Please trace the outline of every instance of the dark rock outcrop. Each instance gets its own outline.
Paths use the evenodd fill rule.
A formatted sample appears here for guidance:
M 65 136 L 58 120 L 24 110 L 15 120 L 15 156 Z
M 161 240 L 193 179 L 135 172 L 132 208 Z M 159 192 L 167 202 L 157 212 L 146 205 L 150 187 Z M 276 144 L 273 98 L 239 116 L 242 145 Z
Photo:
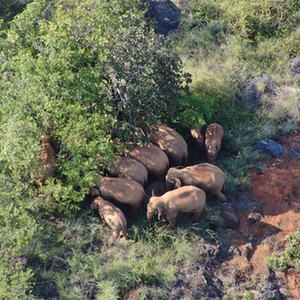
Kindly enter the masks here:
M 179 10 L 175 5 L 175 4 L 170 1 L 164 0 L 146 0 L 149 4 L 148 12 L 146 13 L 146 17 L 155 21 L 155 30 L 157 34 L 167 35 L 173 31 L 178 27 L 179 23 L 179 19 L 180 15 Z
M 294 158 L 300 158 L 300 154 L 296 151 L 297 150 L 291 149 L 289 153 L 290 156 Z
M 300 74 L 300 58 L 295 58 L 291 60 L 290 63 L 289 67 L 290 71 L 294 74 Z
M 244 99 L 252 106 L 256 107 L 261 105 L 261 100 L 260 102 L 261 97 L 265 94 L 269 95 L 276 94 L 276 90 L 277 88 L 275 84 L 272 79 L 268 76 L 264 74 L 260 77 L 257 77 L 249 81 L 246 85 L 244 89 Z
M 275 158 L 277 158 L 281 156 L 287 152 L 287 149 L 281 145 L 270 139 L 264 139 L 257 142 L 256 143 L 254 147 L 255 149 L 260 151 L 266 154 L 270 155 Z

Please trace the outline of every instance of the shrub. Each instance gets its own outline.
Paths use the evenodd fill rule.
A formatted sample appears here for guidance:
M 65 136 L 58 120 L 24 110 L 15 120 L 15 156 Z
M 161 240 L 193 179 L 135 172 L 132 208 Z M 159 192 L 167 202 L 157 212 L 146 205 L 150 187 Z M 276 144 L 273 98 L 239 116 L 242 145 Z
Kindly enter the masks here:
M 137 123 L 144 119 L 151 123 L 160 119 L 166 121 L 173 119 L 178 108 L 177 96 L 184 90 L 184 75 L 181 69 L 180 59 L 174 51 L 170 40 L 160 39 L 148 25 L 144 18 L 145 9 L 139 0 L 114 1 L 59 1 L 35 0 L 10 23 L 10 27 L 4 34 L 3 48 L 0 57 L 2 63 L 1 98 L 6 99 L 0 113 L 1 125 L 0 131 L 7 131 L 11 124 L 25 120 L 35 131 L 36 135 L 30 135 L 30 142 L 26 134 L 16 137 L 23 143 L 38 145 L 40 135 L 48 134 L 52 137 L 57 155 L 57 178 L 49 181 L 40 190 L 40 199 L 52 199 L 46 209 L 68 214 L 78 208 L 77 204 L 82 200 L 95 180 L 100 179 L 106 166 L 124 147 L 126 143 L 142 142 L 143 137 Z M 33 159 L 36 152 L 23 152 L 31 157 L 22 157 L 26 164 Z M 3 140 L 5 149 L 15 141 Z M 12 163 L 14 169 L 23 164 Z
M 288 268 L 289 268 L 293 267 L 300 271 L 300 233 L 299 231 L 295 233 L 286 237 L 286 239 L 288 246 L 283 253 L 277 253 L 273 254 L 270 258 L 267 259 L 267 264 L 271 267 L 277 270 L 284 271 Z

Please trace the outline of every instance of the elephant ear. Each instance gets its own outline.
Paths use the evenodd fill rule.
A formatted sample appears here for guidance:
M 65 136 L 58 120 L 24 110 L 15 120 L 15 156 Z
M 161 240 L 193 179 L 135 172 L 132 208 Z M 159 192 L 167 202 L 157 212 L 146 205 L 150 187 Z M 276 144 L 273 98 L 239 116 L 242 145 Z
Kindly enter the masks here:
M 180 179 L 178 178 L 176 178 L 175 183 L 175 188 L 180 188 L 182 186 L 181 183 Z

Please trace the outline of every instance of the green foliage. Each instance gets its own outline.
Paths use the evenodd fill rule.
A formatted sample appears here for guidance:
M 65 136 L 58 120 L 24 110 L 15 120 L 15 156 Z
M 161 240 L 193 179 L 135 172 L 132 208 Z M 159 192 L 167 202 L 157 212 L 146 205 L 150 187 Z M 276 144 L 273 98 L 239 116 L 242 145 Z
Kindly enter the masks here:
M 283 253 L 276 253 L 271 256 L 267 261 L 268 266 L 269 266 L 277 270 L 284 271 L 288 268 L 292 267 L 298 269 L 296 270 L 300 270 L 300 233 L 299 231 L 295 233 L 286 237 L 286 242 L 287 240 L 288 246 L 286 248 Z
M 271 36 L 279 37 L 291 31 L 295 25 L 299 22 L 299 2 L 294 0 L 282 1 L 271 0 L 263 1 L 262 0 L 252 1 L 239 0 L 234 2 L 234 6 L 231 0 L 215 0 L 211 1 L 207 0 L 194 0 L 184 4 L 187 12 L 187 21 L 191 27 L 207 25 L 213 20 L 216 20 L 220 22 L 229 34 L 233 34 L 252 40 L 258 40 L 262 38 L 267 38 Z
M 234 2 L 226 0 L 201 1 L 197 0 L 189 1 L 174 1 L 182 10 L 180 29 L 175 39 L 184 64 L 184 69 L 191 74 L 192 82 L 190 86 L 191 94 L 183 97 L 177 120 L 184 127 L 195 124 L 205 126 L 213 122 L 217 122 L 223 126 L 225 134 L 221 153 L 218 163 L 227 173 L 227 192 L 232 193 L 239 187 L 248 187 L 248 168 L 257 166 L 258 158 L 251 148 L 258 139 L 267 138 L 273 138 L 279 134 L 293 132 L 297 126 L 297 121 L 299 117 L 299 79 L 290 75 L 288 68 L 290 58 L 299 57 L 299 28 L 300 24 L 299 13 L 299 3 L 293 0 L 285 1 L 262 0 L 252 1 L 239 0 Z M 249 80 L 266 73 L 273 79 L 278 87 L 274 95 L 263 95 L 262 106 L 258 109 L 252 107 L 244 98 L 243 89 Z
M 11 19 L 16 15 L 21 12 L 28 3 L 32 2 L 32 0 L 0 0 L 0 18 L 2 18 L 6 21 L 10 20 Z
M 39 137 L 47 132 L 52 137 L 57 155 L 56 179 L 48 181 L 40 190 L 40 199 L 48 199 L 47 209 L 67 214 L 77 209 L 78 204 L 96 179 L 100 179 L 105 168 L 123 148 L 124 143 L 141 141 L 142 135 L 137 125 L 143 118 L 151 123 L 160 119 L 167 121 L 173 119 L 178 107 L 177 97 L 183 90 L 184 75 L 181 69 L 179 57 L 173 50 L 171 40 L 161 40 L 147 24 L 144 18 L 145 9 L 138 0 L 115 1 L 59 1 L 35 0 L 10 23 L 10 28 L 4 32 L 3 49 L 0 55 L 2 62 L 1 98 L 6 99 L 0 113 L 2 122 L 0 131 L 8 134 L 3 139 L 3 157 L 8 153 L 5 164 L 19 172 L 20 166 L 31 165 L 20 175 L 32 179 L 40 166 L 33 162 L 38 152 Z M 14 160 L 15 151 L 10 151 L 18 140 L 24 148 L 18 161 Z M 9 141 L 10 130 L 16 130 L 13 140 Z M 18 124 L 23 129 L 11 128 L 12 124 Z
M 50 294 L 54 295 L 58 298 L 71 299 L 86 299 L 88 294 L 100 299 L 116 299 L 133 288 L 140 289 L 140 293 L 158 299 L 165 293 L 170 284 L 176 280 L 176 273 L 182 263 L 191 263 L 197 259 L 197 254 L 203 242 L 198 236 L 184 229 L 175 231 L 159 225 L 149 226 L 141 221 L 132 226 L 129 231 L 129 240 L 116 242 L 107 229 L 100 224 L 95 218 L 91 217 L 88 211 L 69 221 L 58 219 L 51 222 L 47 220 L 41 221 L 41 230 L 37 232 L 34 240 L 29 249 L 28 265 L 34 271 L 33 284 L 33 295 L 38 298 L 43 298 Z M 132 241 L 132 237 L 136 237 L 136 241 Z M 152 290 L 151 285 L 157 286 Z M 154 238 L 157 233 L 157 240 Z
M 242 300 L 243 299 L 244 300 L 254 300 L 255 299 L 251 293 L 250 292 L 246 292 L 243 296 Z
M 30 212 L 35 206 L 27 200 L 31 196 L 24 192 L 24 188 L 20 182 L 20 186 L 14 185 L 11 179 L 3 174 L 0 174 L 0 229 L 1 233 L 0 238 L 0 298 L 5 299 L 23 299 L 30 294 L 31 287 L 30 280 L 33 275 L 32 270 L 26 266 L 26 248 L 31 244 L 34 234 L 37 229 L 36 223 Z

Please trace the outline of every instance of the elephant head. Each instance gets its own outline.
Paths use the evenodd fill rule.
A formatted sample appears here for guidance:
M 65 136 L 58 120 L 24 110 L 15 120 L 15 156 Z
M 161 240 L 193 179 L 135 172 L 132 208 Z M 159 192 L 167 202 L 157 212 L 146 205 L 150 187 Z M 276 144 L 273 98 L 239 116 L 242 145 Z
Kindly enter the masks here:
M 222 140 L 224 135 L 224 131 L 222 126 L 216 123 L 213 123 L 208 126 L 205 133 L 205 146 L 207 158 L 209 162 L 214 162 L 216 159 L 220 151 L 221 147 Z
M 154 199 L 158 197 L 151 197 L 147 206 L 147 218 L 148 222 L 152 222 L 151 221 L 154 215 L 158 215 L 158 219 L 161 220 L 163 215 L 164 208 L 164 204 L 160 201 L 158 200 L 160 199 Z
M 206 149 L 207 155 L 208 162 L 209 161 L 214 162 L 217 157 L 217 156 L 220 151 L 220 143 L 216 142 L 212 142 L 211 144 L 207 145 Z
M 183 167 L 179 166 L 181 167 L 176 167 L 170 168 L 166 176 L 166 181 L 165 186 L 166 184 L 166 190 L 169 191 L 173 189 L 176 189 L 182 186 L 181 180 L 178 177 L 177 171 L 178 169 L 182 169 Z

